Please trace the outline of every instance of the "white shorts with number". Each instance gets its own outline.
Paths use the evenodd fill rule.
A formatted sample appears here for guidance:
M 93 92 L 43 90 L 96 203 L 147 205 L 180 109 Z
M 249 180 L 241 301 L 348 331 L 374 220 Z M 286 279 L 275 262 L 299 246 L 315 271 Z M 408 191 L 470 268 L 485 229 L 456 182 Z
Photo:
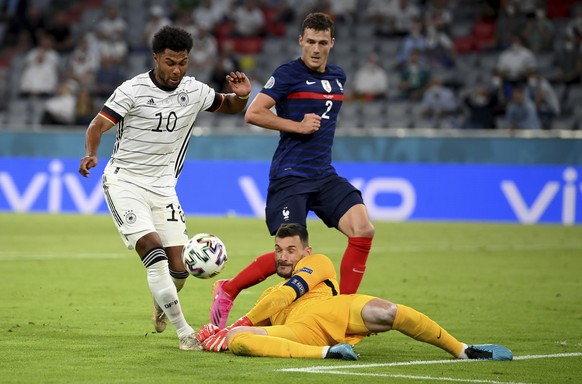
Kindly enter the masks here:
M 131 183 L 120 179 L 115 175 L 108 174 L 103 176 L 103 184 L 105 199 L 113 219 L 124 242 L 129 249 L 134 249 L 136 242 L 147 233 L 156 232 L 160 235 L 163 247 L 179 246 L 184 245 L 188 240 L 188 236 L 185 221 L 185 216 L 175 192 L 169 196 L 160 195 Z

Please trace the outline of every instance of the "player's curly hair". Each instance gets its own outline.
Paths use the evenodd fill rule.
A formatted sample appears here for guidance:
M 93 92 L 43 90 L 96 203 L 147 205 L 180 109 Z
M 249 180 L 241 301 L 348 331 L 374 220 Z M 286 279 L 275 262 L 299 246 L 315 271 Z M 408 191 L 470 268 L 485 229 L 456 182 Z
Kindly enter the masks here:
M 193 46 L 192 36 L 186 30 L 173 26 L 163 26 L 154 36 L 152 42 L 152 51 L 157 54 L 162 53 L 166 48 L 176 52 L 180 52 L 185 50 L 189 53 Z
M 334 37 L 334 23 L 332 19 L 328 15 L 321 12 L 315 12 L 307 15 L 302 24 L 301 36 L 303 35 L 306 29 L 312 29 L 317 31 L 321 31 L 330 30 L 330 34 L 333 39 Z

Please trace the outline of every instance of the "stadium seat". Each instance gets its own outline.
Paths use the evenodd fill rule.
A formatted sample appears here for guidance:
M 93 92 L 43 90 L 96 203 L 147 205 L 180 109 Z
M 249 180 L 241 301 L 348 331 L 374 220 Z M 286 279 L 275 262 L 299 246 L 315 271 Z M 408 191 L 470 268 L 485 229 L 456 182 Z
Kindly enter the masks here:
M 480 51 L 492 49 L 495 47 L 495 23 L 492 21 L 479 21 L 474 24 L 472 35 L 473 35 L 475 48 Z
M 257 54 L 261 52 L 263 46 L 264 38 L 260 37 L 253 37 L 251 38 L 236 38 L 232 41 L 234 41 L 234 49 L 236 53 L 243 54 Z
M 575 0 L 563 0 L 559 1 L 547 1 L 546 12 L 548 19 L 560 19 L 567 18 L 571 16 L 571 9 L 573 5 L 578 1 Z
M 285 35 L 286 29 L 286 23 L 281 22 L 276 19 L 280 11 L 276 8 L 264 7 L 262 9 L 266 22 L 266 30 L 269 35 L 274 36 L 280 37 Z
M 454 44 L 455 50 L 458 54 L 462 54 L 472 52 L 475 50 L 475 46 L 474 39 L 472 36 L 459 36 L 454 38 L 453 42 Z

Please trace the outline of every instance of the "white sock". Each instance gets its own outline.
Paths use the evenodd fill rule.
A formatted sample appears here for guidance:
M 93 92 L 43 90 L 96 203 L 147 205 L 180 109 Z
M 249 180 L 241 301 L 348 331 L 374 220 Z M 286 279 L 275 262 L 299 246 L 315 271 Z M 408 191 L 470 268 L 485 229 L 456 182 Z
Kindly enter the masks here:
M 187 279 L 185 278 L 177 278 L 173 276 L 172 275 L 171 271 L 170 274 L 172 278 L 172 280 L 176 288 L 178 293 L 180 292 L 184 285 Z M 155 300 L 154 299 L 154 304 L 156 308 L 156 309 L 161 310 L 160 306 L 159 306 Z
M 468 345 L 464 343 L 462 343 L 463 345 L 463 349 L 461 353 L 458 357 L 458 359 L 468 359 L 468 357 L 465 352 L 465 351 L 468 347 Z
M 180 306 L 176 287 L 169 274 L 168 262 L 165 259 L 147 267 L 147 278 L 150 290 L 155 300 L 162 309 L 175 328 L 179 338 L 186 336 L 194 332 L 192 328 L 186 321 Z

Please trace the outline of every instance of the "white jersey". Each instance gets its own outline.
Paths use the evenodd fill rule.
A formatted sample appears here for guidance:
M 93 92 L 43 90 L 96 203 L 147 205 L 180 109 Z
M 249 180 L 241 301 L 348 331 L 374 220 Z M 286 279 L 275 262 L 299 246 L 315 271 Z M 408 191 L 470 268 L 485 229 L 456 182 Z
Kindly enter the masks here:
M 198 81 L 193 77 L 185 76 L 175 90 L 164 90 L 154 83 L 152 71 L 136 76 L 120 85 L 105 103 L 99 115 L 118 125 L 115 144 L 112 155 L 103 174 L 115 174 L 118 178 L 163 195 L 169 195 L 174 193 L 176 183 L 183 165 L 194 122 L 199 112 L 207 110 L 214 111 L 220 107 L 223 97 L 207 85 Z

